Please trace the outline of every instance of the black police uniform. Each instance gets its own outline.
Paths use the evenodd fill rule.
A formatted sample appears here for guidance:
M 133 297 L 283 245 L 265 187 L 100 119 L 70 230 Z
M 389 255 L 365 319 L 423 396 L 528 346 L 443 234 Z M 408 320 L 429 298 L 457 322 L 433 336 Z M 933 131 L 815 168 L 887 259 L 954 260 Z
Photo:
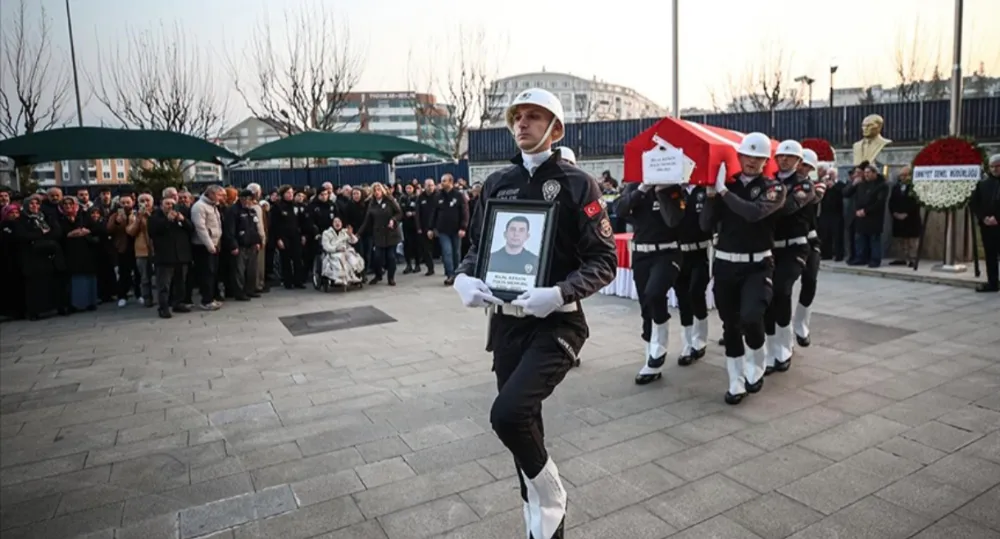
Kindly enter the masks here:
M 772 297 L 774 230 L 775 215 L 785 202 L 785 188 L 780 182 L 762 175 L 750 179 L 738 174 L 733 176 L 734 182 L 727 185 L 728 193 L 711 196 L 701 215 L 701 224 L 704 231 L 713 231 L 719 224 L 714 267 L 714 298 L 722 323 L 730 384 L 724 400 L 729 404 L 738 404 L 748 392 L 758 392 L 763 384 L 763 368 L 765 336 L 763 318 Z M 748 355 L 744 344 L 744 337 L 750 351 Z
M 987 282 L 976 289 L 982 292 L 1000 291 L 1000 276 L 998 276 L 998 256 L 1000 256 L 1000 225 L 986 225 L 984 220 L 991 216 L 1000 220 L 1000 178 L 989 174 L 977 183 L 969 204 L 978 221 L 984 247 Z
M 253 208 L 243 206 L 242 201 L 238 201 L 226 210 L 223 219 L 222 249 L 227 254 L 236 249 L 238 253 L 232 257 L 230 281 L 234 286 L 233 296 L 238 300 L 244 301 L 256 295 L 257 269 L 257 247 L 263 242 L 257 227 L 259 218 Z
M 816 199 L 811 180 L 794 172 L 780 180 L 787 194 L 785 201 L 778 214 L 774 228 L 774 254 L 773 297 L 764 317 L 765 331 L 768 345 L 766 373 L 787 371 L 790 366 L 792 351 L 792 298 L 795 281 L 801 276 L 807 265 L 811 249 L 808 234 L 811 227 L 811 207 Z
M 633 276 L 640 302 L 642 321 L 642 338 L 647 344 L 643 367 L 634 379 L 636 384 L 647 384 L 660 378 L 667 351 L 668 295 L 669 290 L 673 287 L 680 269 L 681 257 L 678 240 L 678 227 L 683 216 L 680 204 L 682 192 L 679 185 L 657 191 L 652 187 L 644 192 L 637 183 L 630 183 L 616 203 L 618 217 L 629 220 L 633 226 L 633 236 L 631 248 Z
M 435 274 L 433 259 L 435 240 L 427 236 L 428 231 L 434 231 L 435 222 L 435 215 L 437 208 L 437 191 L 431 192 L 426 190 L 417 197 L 417 213 L 416 217 L 417 233 L 419 237 L 419 250 L 420 260 L 426 265 L 427 269 L 426 276 L 430 276 Z
M 561 288 L 565 307 L 542 319 L 523 315 L 504 305 L 491 318 L 487 349 L 492 351 L 498 386 L 498 394 L 491 408 L 490 421 L 498 437 L 511 452 L 519 471 L 522 499 L 529 503 L 525 480 L 536 478 L 550 461 L 543 442 L 542 403 L 571 368 L 574 360 L 590 333 L 581 306 L 581 300 L 599 291 L 614 279 L 617 267 L 617 257 L 611 228 L 597 182 L 582 170 L 561 161 L 557 150 L 530 175 L 520 155 L 512 160 L 515 165 L 491 174 L 484 183 L 481 196 L 473 211 L 471 247 L 458 269 L 459 273 L 474 275 L 485 214 L 486 202 L 490 199 L 525 200 L 554 200 L 558 205 L 547 283 Z M 561 531 L 553 537 L 562 537 Z
M 403 212 L 402 226 L 403 234 L 403 245 L 404 257 L 407 266 L 402 273 L 406 274 L 420 271 L 419 269 L 422 258 L 420 254 L 420 234 L 418 233 L 417 212 L 419 203 L 417 195 L 403 195 L 400 200 L 400 205 Z
M 684 339 L 684 348 L 678 360 L 679 365 L 685 366 L 702 357 L 706 350 L 708 334 L 708 311 L 706 291 L 711 278 L 708 255 L 713 233 L 702 230 L 700 223 L 700 217 L 707 200 L 707 189 L 702 186 L 689 186 L 685 188 L 684 213 L 678 232 L 681 252 L 681 269 L 677 277 L 674 287 L 680 315 Z
M 812 187 L 814 198 L 812 203 L 802 210 L 806 215 L 808 222 L 807 238 L 809 242 L 810 250 L 804 270 L 801 277 L 799 299 L 793 317 L 793 329 L 796 341 L 803 347 L 807 347 L 811 344 L 809 326 L 809 322 L 811 318 L 811 307 L 816 295 L 818 284 L 818 276 L 822 254 L 822 241 L 818 232 L 818 217 L 822 203 L 825 198 L 825 185 L 818 182 L 813 182 Z
M 281 267 L 281 277 L 285 288 L 303 287 L 305 279 L 305 269 L 302 264 L 302 248 L 301 239 L 304 233 L 303 226 L 306 222 L 303 209 L 300 205 L 292 201 L 281 200 L 272 206 L 269 215 L 270 221 L 268 231 L 277 249 L 277 241 L 281 239 L 284 249 L 278 249 Z
M 493 272 L 531 275 L 535 274 L 538 267 L 539 259 L 538 255 L 532 253 L 526 249 L 522 249 L 518 254 L 511 254 L 504 248 L 500 249 L 491 253 L 489 261 L 489 271 Z

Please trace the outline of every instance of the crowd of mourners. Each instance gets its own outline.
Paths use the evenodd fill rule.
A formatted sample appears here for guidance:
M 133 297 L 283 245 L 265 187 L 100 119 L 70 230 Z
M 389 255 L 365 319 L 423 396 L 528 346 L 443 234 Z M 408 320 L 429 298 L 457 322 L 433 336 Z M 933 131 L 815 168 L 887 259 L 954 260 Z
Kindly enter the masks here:
M 469 203 L 479 196 L 479 187 L 445 173 L 441 178 L 388 185 L 297 187 L 286 185 L 267 193 L 254 183 L 242 189 L 210 185 L 197 195 L 185 189 L 167 188 L 157 194 L 123 185 L 115 196 L 110 188 L 100 188 L 92 201 L 90 188 L 81 187 L 68 197 L 58 186 L 29 196 L 0 187 L 0 280 L 9 292 L 0 308 L 0 318 L 38 320 L 47 316 L 96 310 L 100 304 L 116 304 L 121 309 L 133 304 L 156 309 L 160 317 L 171 318 L 176 313 L 219 310 L 227 300 L 246 302 L 271 291 L 272 286 L 296 289 L 359 285 L 396 285 L 397 267 L 405 274 L 435 275 L 438 259 L 444 269 L 444 284 L 452 285 L 459 262 L 469 248 Z

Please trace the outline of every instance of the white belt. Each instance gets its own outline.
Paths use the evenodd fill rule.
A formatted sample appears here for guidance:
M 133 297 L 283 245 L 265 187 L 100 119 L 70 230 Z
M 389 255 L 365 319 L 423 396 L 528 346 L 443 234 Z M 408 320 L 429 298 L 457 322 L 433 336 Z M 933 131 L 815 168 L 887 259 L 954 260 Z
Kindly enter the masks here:
M 530 315 L 525 314 L 523 308 L 509 304 L 504 304 L 502 305 L 496 305 L 491 307 L 494 313 L 519 318 L 524 318 L 530 316 Z M 574 302 L 563 306 L 556 310 L 555 312 L 564 313 L 570 313 L 580 311 L 580 306 L 578 302 Z
M 744 263 L 757 262 L 772 256 L 772 252 L 768 250 L 762 252 L 752 253 L 732 253 L 716 250 L 715 255 L 716 259 L 724 260 L 730 262 L 737 262 Z
M 813 230 L 809 231 L 806 237 L 809 239 L 817 239 L 818 237 L 818 233 L 816 230 Z
M 806 236 L 798 237 L 783 240 L 775 240 L 774 244 L 775 248 L 780 248 L 789 247 L 797 245 L 808 245 L 808 240 Z
M 631 246 L 633 251 L 636 252 L 647 253 L 678 248 L 678 243 L 674 242 L 657 244 L 641 244 L 633 242 Z
M 680 247 L 681 251 L 687 252 L 707 249 L 712 243 L 711 239 L 695 243 L 691 243 L 681 244 Z

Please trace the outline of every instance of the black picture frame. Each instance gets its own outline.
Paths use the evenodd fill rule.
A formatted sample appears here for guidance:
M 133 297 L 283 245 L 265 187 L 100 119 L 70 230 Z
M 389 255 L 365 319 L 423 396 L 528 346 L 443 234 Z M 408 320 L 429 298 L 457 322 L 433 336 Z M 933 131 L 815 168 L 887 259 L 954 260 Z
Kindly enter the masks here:
M 547 279 L 551 260 L 557 222 L 557 204 L 553 202 L 532 200 L 511 200 L 489 199 L 486 204 L 482 229 L 478 246 L 478 256 L 475 275 L 487 284 L 494 296 L 506 302 L 511 302 L 529 288 L 551 286 Z M 509 216 L 541 217 L 543 225 L 538 245 L 537 264 L 532 276 L 530 271 L 522 272 L 510 272 L 496 271 L 493 247 L 498 217 L 505 218 Z M 511 258 L 503 262 L 511 265 Z M 538 232 L 529 229 L 529 234 Z M 529 248 L 524 251 L 531 255 Z M 494 264 L 493 271 L 490 264 Z

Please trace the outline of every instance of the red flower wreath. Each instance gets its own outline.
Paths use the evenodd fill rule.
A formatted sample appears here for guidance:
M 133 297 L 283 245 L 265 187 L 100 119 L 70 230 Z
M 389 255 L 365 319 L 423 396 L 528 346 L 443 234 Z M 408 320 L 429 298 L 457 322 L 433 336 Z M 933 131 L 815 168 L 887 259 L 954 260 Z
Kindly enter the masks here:
M 818 138 L 808 138 L 801 141 L 801 144 L 804 149 L 810 149 L 816 152 L 819 161 L 830 162 L 835 161 L 835 156 L 833 147 L 826 139 Z
M 918 153 L 913 162 L 913 166 L 970 165 L 978 165 L 984 162 L 984 153 L 968 140 L 957 137 L 943 137 L 932 142 L 926 146 Z

